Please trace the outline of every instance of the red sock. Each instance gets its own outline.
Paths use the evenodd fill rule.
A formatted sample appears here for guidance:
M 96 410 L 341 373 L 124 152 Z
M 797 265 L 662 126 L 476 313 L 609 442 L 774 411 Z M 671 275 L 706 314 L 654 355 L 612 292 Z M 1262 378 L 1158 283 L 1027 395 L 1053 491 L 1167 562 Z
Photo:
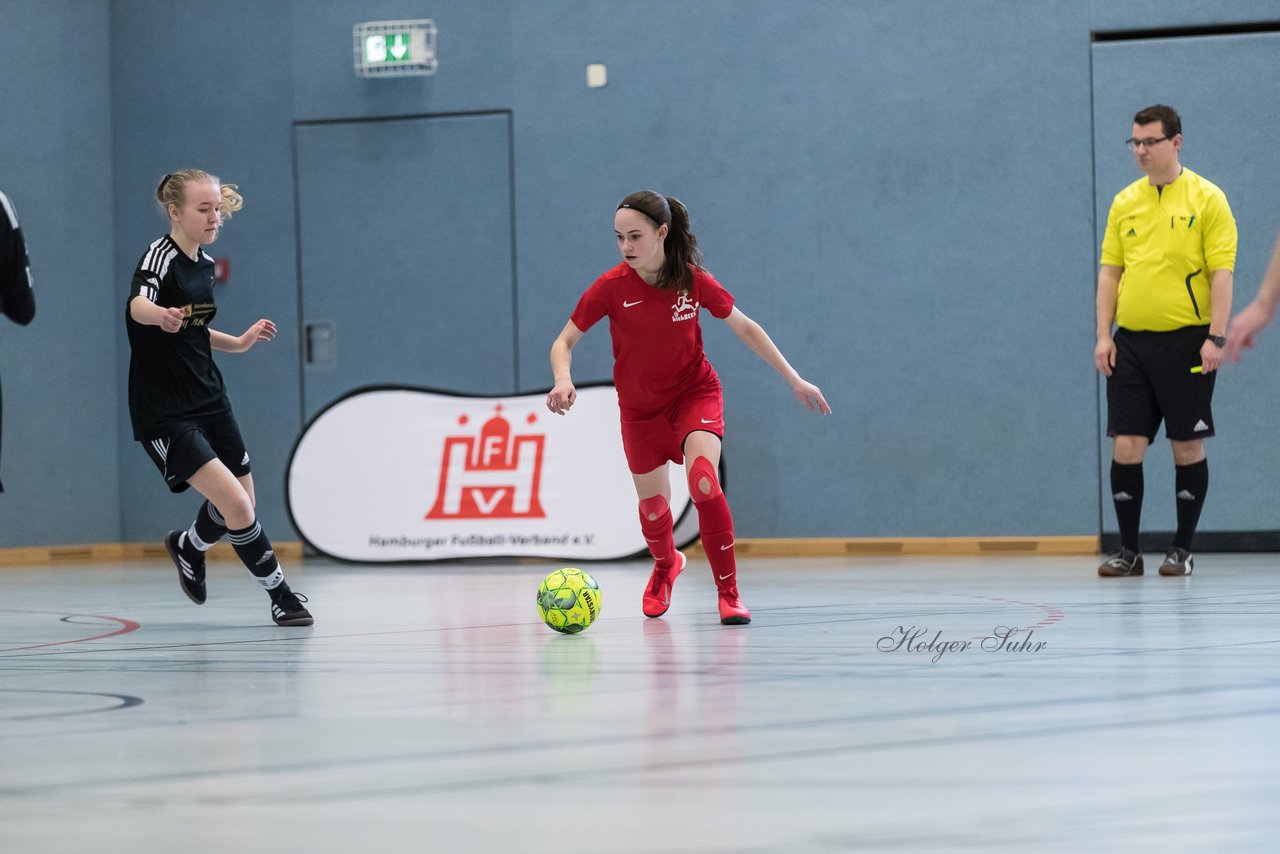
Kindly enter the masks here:
M 676 561 L 673 533 L 673 521 L 668 502 L 659 495 L 639 501 L 641 528 L 650 552 L 658 566 L 664 569 L 669 569 L 675 565 Z M 650 520 L 650 514 L 657 517 Z
M 723 588 L 736 586 L 736 563 L 734 551 L 734 535 L 732 518 L 728 504 L 722 492 L 713 497 L 705 498 L 695 504 L 699 517 L 699 528 L 704 549 L 718 587 Z

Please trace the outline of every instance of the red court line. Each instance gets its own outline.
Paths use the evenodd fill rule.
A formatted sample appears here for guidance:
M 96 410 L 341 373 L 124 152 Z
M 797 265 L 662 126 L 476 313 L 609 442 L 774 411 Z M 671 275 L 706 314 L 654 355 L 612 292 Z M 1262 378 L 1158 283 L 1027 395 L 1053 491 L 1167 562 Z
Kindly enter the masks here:
M 1045 616 L 1038 622 L 1030 626 L 1014 627 L 1029 633 L 1037 629 L 1047 628 L 1063 619 L 1065 615 L 1064 609 L 1052 605 L 1000 597 L 982 596 L 967 594 L 955 594 L 958 595 L 1006 604 L 1011 604 L 1039 609 L 1045 612 Z M 970 640 L 983 640 L 986 636 L 976 636 Z
M 1032 607 L 1045 611 L 1046 615 L 1041 621 L 1033 625 L 1021 628 L 1029 630 L 1046 627 L 1060 621 L 1065 615 L 1062 609 L 1053 605 L 994 597 L 983 597 L 996 601 Z
M 91 619 L 107 621 L 121 625 L 119 629 L 113 631 L 88 637 L 79 638 L 13 647 L 0 649 L 0 653 L 14 651 L 28 650 L 53 646 L 83 643 L 129 633 L 140 629 L 140 623 L 125 618 L 97 615 L 72 614 L 60 616 L 61 621 L 67 622 L 74 617 L 81 617 Z M 54 613 L 52 612 L 34 612 L 13 610 L 9 613 Z

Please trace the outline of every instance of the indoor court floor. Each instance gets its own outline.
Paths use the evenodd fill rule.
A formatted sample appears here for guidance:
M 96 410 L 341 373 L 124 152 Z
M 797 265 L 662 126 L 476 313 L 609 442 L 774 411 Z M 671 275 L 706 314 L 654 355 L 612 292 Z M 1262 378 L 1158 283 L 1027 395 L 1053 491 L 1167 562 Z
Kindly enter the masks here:
M 310 560 L 285 567 L 293 588 L 309 596 L 314 628 L 272 626 L 265 595 L 237 564 L 211 564 L 208 603 L 196 608 L 182 595 L 167 561 L 0 569 L 0 851 L 5 854 L 163 852 L 499 852 L 1178 851 L 1277 851 L 1280 810 L 1280 555 L 1202 555 L 1191 578 L 1099 579 L 1094 557 L 742 558 L 741 589 L 755 619 L 748 627 L 720 627 L 707 564 L 692 559 L 664 619 L 646 620 L 639 610 L 647 563 L 584 564 L 603 589 L 602 617 L 585 634 L 563 637 L 542 626 L 533 601 L 540 577 L 558 564 L 542 562 L 375 567 Z

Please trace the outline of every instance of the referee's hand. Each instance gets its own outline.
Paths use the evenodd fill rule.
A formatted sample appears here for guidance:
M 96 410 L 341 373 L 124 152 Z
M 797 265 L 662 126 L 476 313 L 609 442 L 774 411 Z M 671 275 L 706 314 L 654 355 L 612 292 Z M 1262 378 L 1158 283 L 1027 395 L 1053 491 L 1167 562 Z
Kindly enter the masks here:
M 1203 344 L 1200 351 L 1202 370 L 1202 374 L 1207 374 L 1216 370 L 1222 364 L 1224 357 L 1224 349 L 1219 347 L 1212 340 L 1206 340 Z
M 1114 340 L 1110 335 L 1099 337 L 1094 352 L 1096 368 L 1109 378 L 1115 365 L 1116 355 L 1116 349 Z

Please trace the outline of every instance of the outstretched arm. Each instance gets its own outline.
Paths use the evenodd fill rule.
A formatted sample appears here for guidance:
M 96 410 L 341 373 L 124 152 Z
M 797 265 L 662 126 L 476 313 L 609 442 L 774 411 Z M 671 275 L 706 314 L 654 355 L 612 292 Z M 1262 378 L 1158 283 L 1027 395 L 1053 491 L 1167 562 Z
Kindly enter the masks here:
M 211 329 L 209 331 L 211 348 L 218 351 L 238 353 L 246 351 L 260 341 L 270 341 L 275 337 L 277 329 L 274 323 L 268 319 L 261 319 L 239 336 L 234 336 Z
M 562 415 L 568 412 L 576 400 L 576 391 L 571 378 L 572 349 L 584 334 L 573 322 L 569 320 L 551 347 L 550 360 L 554 378 L 554 386 L 547 398 L 548 409 L 553 413 Z
M 184 317 L 183 309 L 179 307 L 161 307 L 147 298 L 136 295 L 128 303 L 129 312 L 134 321 L 143 325 L 159 326 L 165 333 L 175 333 L 181 328 Z
M 798 400 L 811 410 L 816 409 L 824 415 L 831 413 L 831 409 L 818 387 L 806 381 L 794 370 L 762 327 L 735 307 L 725 321 L 735 335 L 763 360 L 771 366 L 787 381 Z
M 1243 311 L 1229 322 L 1225 355 L 1230 361 L 1239 361 L 1242 349 L 1253 348 L 1256 334 L 1262 331 L 1273 319 L 1277 304 L 1280 300 L 1280 239 L 1278 239 L 1270 262 L 1257 296 Z

